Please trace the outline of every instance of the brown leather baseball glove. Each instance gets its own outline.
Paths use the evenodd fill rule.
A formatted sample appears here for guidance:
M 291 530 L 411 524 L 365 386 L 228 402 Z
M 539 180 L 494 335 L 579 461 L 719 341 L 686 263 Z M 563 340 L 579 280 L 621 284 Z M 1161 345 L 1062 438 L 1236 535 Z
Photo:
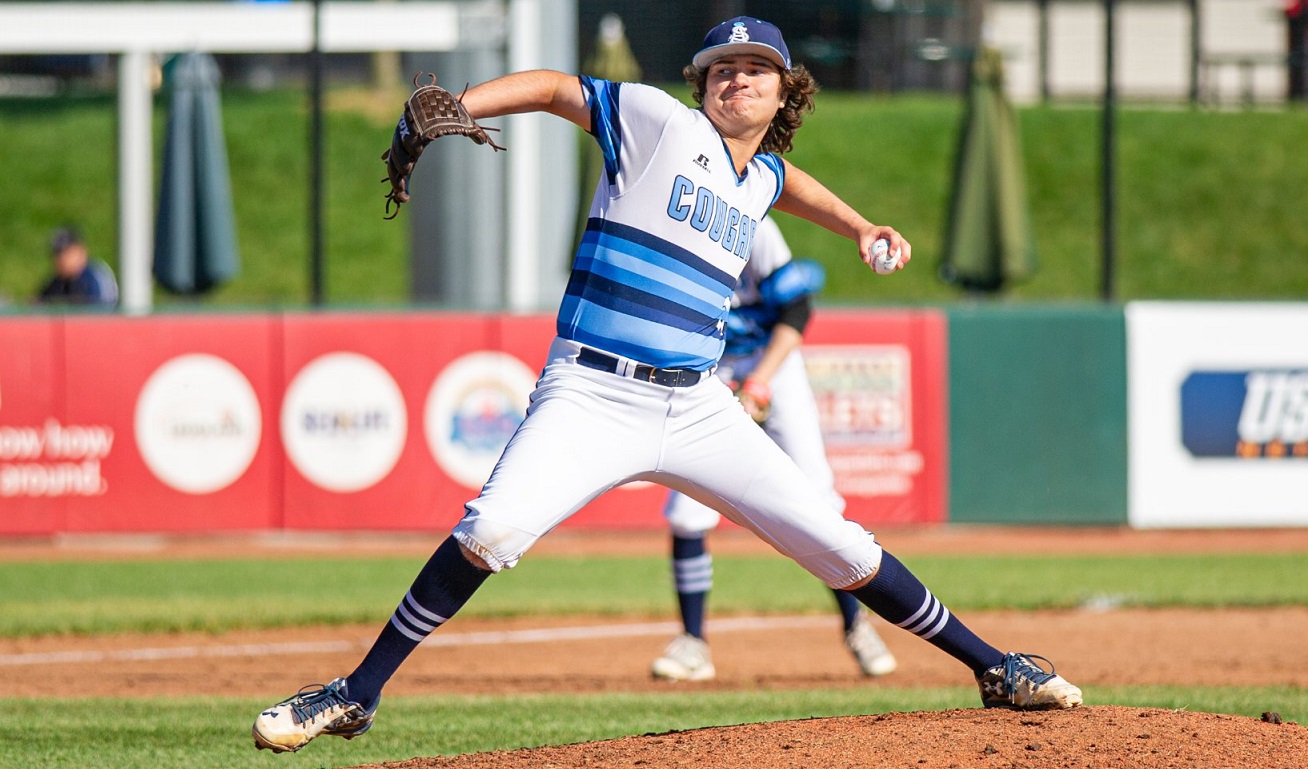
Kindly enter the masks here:
M 486 132 L 499 129 L 480 126 L 462 105 L 462 97 L 456 97 L 448 91 L 436 85 L 436 76 L 428 72 L 431 82 L 426 85 L 417 85 L 421 73 L 413 78 L 416 89 L 406 101 L 403 114 L 396 125 L 390 148 L 380 156 L 386 165 L 387 177 L 382 179 L 383 184 L 389 182 L 391 189 L 386 195 L 385 219 L 394 219 L 401 205 L 410 199 L 408 188 L 409 177 L 418 159 L 428 144 L 437 138 L 448 135 L 463 135 L 478 144 L 488 144 L 497 151 L 506 149 L 494 143 Z

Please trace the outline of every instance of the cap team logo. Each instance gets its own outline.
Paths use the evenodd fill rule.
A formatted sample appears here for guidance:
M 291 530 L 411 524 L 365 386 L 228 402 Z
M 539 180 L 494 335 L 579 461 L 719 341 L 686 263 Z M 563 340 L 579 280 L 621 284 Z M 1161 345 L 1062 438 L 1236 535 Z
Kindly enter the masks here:
M 291 463 L 309 481 L 326 490 L 343 493 L 360 491 L 375 485 L 389 474 L 401 456 L 407 435 L 407 412 L 402 393 L 389 372 L 373 359 L 354 353 L 338 352 L 323 355 L 306 365 L 295 377 L 284 397 L 280 419 L 282 437 Z
M 255 391 L 242 372 L 226 360 L 209 354 L 186 354 L 164 363 L 150 376 L 137 399 L 134 422 L 137 446 L 146 465 L 159 480 L 178 491 L 197 495 L 216 492 L 236 481 L 247 470 L 257 451 L 261 435 L 261 411 Z
M 737 22 L 733 23 L 731 33 L 728 43 L 741 43 L 750 42 L 750 37 L 745 22 Z
M 479 488 L 485 483 L 513 433 L 524 419 L 529 397 L 535 386 L 536 374 L 515 357 L 504 353 L 483 351 L 469 354 L 455 360 L 444 369 L 433 384 L 426 401 L 424 424 L 429 451 L 441 469 L 459 483 L 470 488 Z

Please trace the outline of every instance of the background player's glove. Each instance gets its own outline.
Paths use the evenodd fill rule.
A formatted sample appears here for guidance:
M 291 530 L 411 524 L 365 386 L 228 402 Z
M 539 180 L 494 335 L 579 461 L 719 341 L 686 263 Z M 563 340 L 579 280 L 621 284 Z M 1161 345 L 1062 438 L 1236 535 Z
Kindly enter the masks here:
M 486 132 L 499 130 L 480 126 L 462 105 L 461 99 L 435 84 L 437 76 L 429 73 L 431 84 L 417 86 L 418 75 L 414 77 L 415 90 L 406 101 L 403 114 L 397 123 L 390 146 L 381 156 L 386 165 L 387 175 L 381 182 L 390 182 L 391 189 L 386 196 L 385 218 L 392 219 L 397 215 L 401 205 L 409 200 L 408 185 L 410 174 L 427 144 L 439 137 L 455 134 L 466 136 L 478 144 L 489 144 L 497 151 L 505 148 L 495 144 Z
M 746 378 L 743 383 L 732 382 L 731 387 L 747 412 L 757 423 L 763 424 L 770 415 L 771 403 L 771 390 L 769 385 L 757 379 Z

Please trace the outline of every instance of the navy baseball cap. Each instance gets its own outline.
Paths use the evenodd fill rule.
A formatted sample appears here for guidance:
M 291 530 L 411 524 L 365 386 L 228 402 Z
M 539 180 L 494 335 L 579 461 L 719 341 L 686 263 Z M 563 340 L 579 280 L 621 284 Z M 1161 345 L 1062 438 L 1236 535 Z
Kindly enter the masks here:
M 51 241 L 51 250 L 52 254 L 57 255 L 72 245 L 79 244 L 83 242 L 81 234 L 75 227 L 69 226 L 64 226 L 56 230 L 52 236 Z
M 702 49 L 693 57 L 692 64 L 702 70 L 720 57 L 732 54 L 756 54 L 768 59 L 783 70 L 791 70 L 790 53 L 779 29 L 772 24 L 752 17 L 739 16 L 720 23 L 711 29 L 704 38 Z

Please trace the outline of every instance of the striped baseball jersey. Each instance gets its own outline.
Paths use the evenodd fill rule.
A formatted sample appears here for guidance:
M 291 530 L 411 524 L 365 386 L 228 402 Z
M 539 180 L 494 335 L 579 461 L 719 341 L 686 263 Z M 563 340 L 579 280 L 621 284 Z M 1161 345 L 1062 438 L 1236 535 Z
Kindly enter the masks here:
M 605 160 L 557 319 L 557 333 L 564 338 L 655 366 L 705 370 L 715 365 L 722 353 L 725 322 L 733 290 L 749 256 L 756 227 L 779 196 L 784 182 L 784 168 L 778 155 L 763 152 L 751 159 L 744 173 L 738 175 L 724 141 L 702 111 L 689 108 L 657 88 L 631 83 L 617 83 L 581 76 L 591 114 L 593 134 Z

